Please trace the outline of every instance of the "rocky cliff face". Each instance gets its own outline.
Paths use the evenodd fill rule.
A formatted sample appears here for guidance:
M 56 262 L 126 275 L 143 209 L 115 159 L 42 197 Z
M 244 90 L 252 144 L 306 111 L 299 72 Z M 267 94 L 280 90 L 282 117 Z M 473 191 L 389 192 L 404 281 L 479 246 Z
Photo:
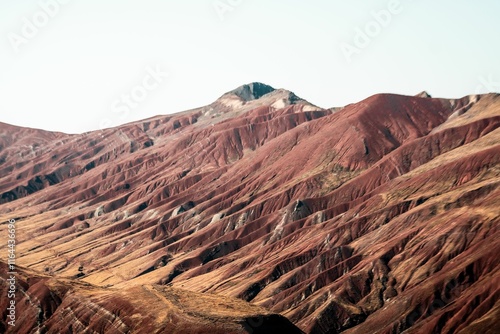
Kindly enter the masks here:
M 129 323 L 141 303 L 149 317 L 164 305 L 140 300 L 175 299 L 175 305 L 163 313 L 169 320 L 188 312 L 187 328 L 207 329 L 205 320 L 216 318 L 236 332 L 245 330 L 245 320 L 261 314 L 267 326 L 289 326 L 284 316 L 306 333 L 431 333 L 493 333 L 500 320 L 499 212 L 500 202 L 500 95 L 492 94 L 452 100 L 430 98 L 428 94 L 413 97 L 381 94 L 343 108 L 321 109 L 285 90 L 277 90 L 262 84 L 248 84 L 224 95 L 211 105 L 178 114 L 157 117 L 106 130 L 73 135 L 0 125 L 0 221 L 17 220 L 18 263 L 26 269 L 26 279 L 37 283 L 25 283 L 26 296 L 36 296 L 41 304 L 32 307 L 33 321 L 25 323 L 26 333 L 42 325 L 55 332 L 61 319 L 75 330 L 79 322 L 97 332 L 110 331 L 108 316 L 119 314 L 128 331 L 141 332 Z M 221 309 L 186 303 L 192 295 L 193 299 L 214 298 Z M 238 304 L 233 314 L 227 311 L 226 299 Z M 95 303 L 97 312 L 80 308 L 87 303 Z M 161 322 L 160 314 L 147 322 Z M 225 298 L 237 298 L 253 305 Z M 4 223 L 1 238 L 6 236 Z

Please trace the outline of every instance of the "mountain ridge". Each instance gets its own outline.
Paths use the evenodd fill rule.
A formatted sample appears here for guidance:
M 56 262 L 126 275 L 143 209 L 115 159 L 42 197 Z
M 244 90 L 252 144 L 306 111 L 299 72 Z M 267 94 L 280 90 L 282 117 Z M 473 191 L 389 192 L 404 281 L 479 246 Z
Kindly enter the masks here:
M 208 106 L 80 135 L 61 135 L 24 142 L 9 139 L 3 127 L 5 144 L 0 149 L 0 220 L 17 219 L 19 264 L 45 275 L 91 284 L 105 291 L 155 284 L 201 293 L 238 298 L 283 315 L 306 333 L 420 331 L 468 332 L 494 328 L 497 318 L 500 271 L 497 253 L 499 189 L 500 98 L 498 94 L 474 95 L 454 99 L 378 94 L 336 110 L 318 108 L 301 99 L 287 99 L 288 91 L 274 90 L 247 101 L 231 95 Z M 37 150 L 22 148 L 39 143 Z M 465 314 L 460 320 L 452 314 Z

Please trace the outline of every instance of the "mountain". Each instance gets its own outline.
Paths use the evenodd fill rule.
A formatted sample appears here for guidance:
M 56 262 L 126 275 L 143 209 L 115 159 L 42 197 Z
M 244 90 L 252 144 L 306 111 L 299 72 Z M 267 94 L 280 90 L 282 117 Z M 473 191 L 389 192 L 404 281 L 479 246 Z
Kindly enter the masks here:
M 253 82 L 239 87 L 223 95 L 235 95 L 237 96 L 245 101 L 249 101 L 258 99 L 267 94 L 276 90 L 272 87 L 262 83 L 257 82 Z
M 285 318 L 259 307 L 237 299 L 197 293 L 165 286 L 151 285 L 133 286 L 123 289 L 101 288 L 90 284 L 69 279 L 59 279 L 27 271 L 20 271 L 18 283 L 25 294 L 26 303 L 20 302 L 15 311 L 20 316 L 13 329 L 3 323 L 1 327 L 2 332 L 30 333 L 34 331 L 54 333 L 84 333 L 88 332 L 99 333 L 176 333 L 180 334 L 203 333 L 225 334 L 229 333 L 267 333 L 283 330 L 289 333 L 302 333 Z M 0 268 L 3 278 L 7 275 L 7 266 L 3 263 Z
M 494 333 L 500 322 L 500 220 L 499 216 L 500 198 L 500 94 L 472 95 L 457 99 L 432 98 L 428 93 L 412 96 L 379 94 L 341 108 L 322 109 L 283 89 L 252 82 L 227 93 L 208 106 L 171 115 L 159 116 L 109 129 L 72 135 L 0 124 L 0 222 L 16 221 L 16 249 L 20 291 L 16 305 L 23 305 L 22 331 L 7 326 L 5 313 L 0 326 L 10 334 L 42 330 L 48 333 L 71 332 L 171 332 L 300 333 Z M 1 224 L 1 251 L 7 252 L 7 223 Z M 0 302 L 6 310 L 6 284 Z

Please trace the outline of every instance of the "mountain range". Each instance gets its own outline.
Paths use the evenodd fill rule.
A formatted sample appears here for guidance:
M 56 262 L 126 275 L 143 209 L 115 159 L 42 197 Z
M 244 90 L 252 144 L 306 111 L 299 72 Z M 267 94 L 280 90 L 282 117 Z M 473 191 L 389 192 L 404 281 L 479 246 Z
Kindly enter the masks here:
M 286 90 L 255 82 L 234 89 L 207 106 L 170 115 L 163 115 L 107 129 L 75 135 L 0 124 L 0 252 L 7 253 L 7 226 L 10 219 L 16 221 L 17 315 L 15 328 L 7 324 L 7 283 L 2 285 L 0 332 L 9 333 L 357 333 L 497 333 L 500 326 L 500 94 L 471 95 L 455 99 L 433 98 L 425 92 L 412 96 L 378 94 L 344 107 L 321 108 Z M 9 269 L 5 260 L 0 260 L 1 279 L 5 282 Z

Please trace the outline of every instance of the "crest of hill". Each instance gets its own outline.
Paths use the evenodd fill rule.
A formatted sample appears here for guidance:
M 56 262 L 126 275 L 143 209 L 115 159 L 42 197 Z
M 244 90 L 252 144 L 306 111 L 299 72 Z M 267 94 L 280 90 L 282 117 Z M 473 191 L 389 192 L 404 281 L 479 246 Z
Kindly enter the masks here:
M 213 111 L 213 109 L 224 112 L 238 110 L 239 112 L 246 111 L 263 106 L 269 106 L 275 108 L 284 108 L 293 105 L 300 105 L 307 106 L 307 110 L 320 110 L 321 108 L 301 98 L 291 91 L 284 89 L 276 89 L 268 85 L 258 82 L 254 82 L 240 86 L 224 94 L 208 107 L 209 110 Z
M 256 100 L 269 93 L 275 91 L 275 88 L 265 84 L 258 82 L 254 82 L 252 83 L 246 84 L 238 87 L 230 91 L 223 95 L 224 96 L 230 94 L 235 95 L 246 101 Z

